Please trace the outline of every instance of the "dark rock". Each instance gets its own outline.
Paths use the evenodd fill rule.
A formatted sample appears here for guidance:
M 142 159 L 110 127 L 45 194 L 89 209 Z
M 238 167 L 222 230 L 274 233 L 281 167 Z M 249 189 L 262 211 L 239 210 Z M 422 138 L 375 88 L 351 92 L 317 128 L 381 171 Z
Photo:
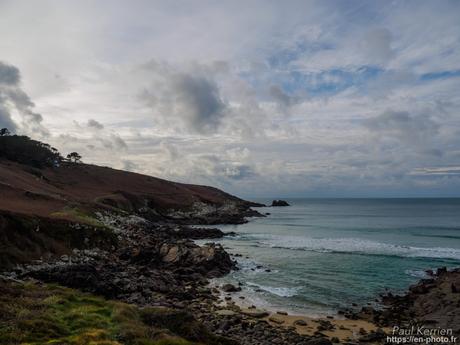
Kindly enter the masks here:
M 232 284 L 225 284 L 222 286 L 222 290 L 225 292 L 236 292 L 241 291 L 241 288 L 239 287 L 237 287 Z
M 322 338 L 318 338 L 312 339 L 306 342 L 307 345 L 332 345 L 331 341 L 329 339 L 321 337 Z
M 359 338 L 359 341 L 362 342 L 376 342 L 381 340 L 385 338 L 386 336 L 382 329 L 377 329 L 376 331 L 372 331 L 367 334 L 366 334 Z M 362 334 L 361 331 L 360 334 Z
M 299 326 L 307 326 L 307 322 L 305 320 L 299 319 L 300 320 L 295 320 L 293 324 Z
M 284 324 L 285 321 L 281 319 L 274 316 L 270 316 L 272 317 L 269 317 L 269 321 L 270 321 L 276 324 Z
M 269 314 L 268 312 L 259 310 L 251 309 L 252 310 L 242 311 L 242 314 L 252 317 L 257 318 L 263 318 L 269 316 Z
M 184 226 L 182 226 L 171 232 L 171 236 L 174 238 L 183 239 L 205 239 L 222 238 L 226 234 L 219 229 L 215 228 L 193 228 Z
M 440 267 L 442 268 L 438 268 L 436 272 L 436 275 L 439 276 L 445 273 L 447 273 L 447 268 L 445 267 Z
M 319 319 L 318 322 L 319 324 L 317 328 L 318 331 L 333 330 L 335 327 L 331 322 L 327 320 Z
M 450 328 L 454 325 L 460 324 L 460 305 L 458 297 L 458 293 L 460 285 L 460 269 L 454 269 L 450 271 L 443 267 L 437 270 L 435 275 L 428 279 L 423 279 L 409 288 L 408 292 L 401 296 L 394 295 L 389 292 L 385 295 L 382 295 L 382 302 L 385 308 L 376 310 L 370 307 L 365 307 L 358 315 L 361 319 L 366 319 L 379 325 L 387 327 L 397 324 L 402 324 L 410 322 L 414 319 L 425 325 L 432 325 L 439 328 Z M 371 337 L 382 336 L 380 331 L 378 335 L 372 334 Z M 361 340 L 366 341 L 367 337 Z
M 286 201 L 282 200 L 273 200 L 271 206 L 274 207 L 278 207 L 291 206 Z

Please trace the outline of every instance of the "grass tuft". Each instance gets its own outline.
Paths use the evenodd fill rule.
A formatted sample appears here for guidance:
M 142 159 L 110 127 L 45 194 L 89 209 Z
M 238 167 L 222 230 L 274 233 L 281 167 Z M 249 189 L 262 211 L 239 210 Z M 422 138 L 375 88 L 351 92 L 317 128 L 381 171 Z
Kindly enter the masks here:
M 74 290 L 54 285 L 22 284 L 16 284 L 0 282 L 0 344 L 40 345 L 44 344 L 63 345 L 189 345 L 196 344 L 175 335 L 173 329 L 160 329 L 144 322 L 141 310 L 131 305 L 108 300 Z

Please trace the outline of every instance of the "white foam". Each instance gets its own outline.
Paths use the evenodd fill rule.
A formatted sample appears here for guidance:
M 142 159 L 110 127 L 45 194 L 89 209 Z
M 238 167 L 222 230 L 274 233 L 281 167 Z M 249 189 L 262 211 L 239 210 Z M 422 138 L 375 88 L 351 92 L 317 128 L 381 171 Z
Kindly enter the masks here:
M 292 297 L 296 295 L 302 287 L 276 287 L 266 286 L 258 284 L 251 282 L 247 282 L 247 286 L 254 287 L 278 296 L 281 297 Z
M 460 260 L 460 249 L 452 248 L 434 247 L 430 248 L 399 245 L 356 238 L 315 238 L 296 236 L 264 235 L 254 235 L 257 245 L 266 247 L 323 252 L 357 253 L 375 255 L 385 255 L 407 257 L 439 258 Z
M 406 274 L 416 278 L 421 279 L 428 278 L 429 276 L 426 271 L 422 270 L 413 270 L 407 269 L 409 270 L 405 270 L 405 272 Z

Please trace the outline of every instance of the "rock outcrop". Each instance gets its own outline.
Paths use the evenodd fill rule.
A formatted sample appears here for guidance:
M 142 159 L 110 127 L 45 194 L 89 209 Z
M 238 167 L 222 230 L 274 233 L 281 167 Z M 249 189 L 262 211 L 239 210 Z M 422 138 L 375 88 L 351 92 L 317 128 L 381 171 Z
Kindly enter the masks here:
M 71 255 L 64 255 L 49 261 L 37 261 L 29 265 L 21 266 L 13 272 L 15 278 L 23 279 L 29 277 L 103 295 L 108 298 L 120 299 L 129 303 L 147 304 L 156 303 L 170 304 L 172 302 L 191 298 L 190 292 L 204 286 L 209 278 L 219 277 L 228 273 L 235 268 L 235 263 L 221 245 L 212 243 L 201 246 L 184 237 L 188 234 L 196 234 L 201 239 L 207 234 L 222 237 L 224 233 L 216 229 L 196 229 L 175 225 L 159 225 L 140 219 L 136 221 L 127 219 L 124 223 L 118 218 L 112 224 L 117 223 L 116 231 L 118 238 L 117 248 L 106 250 L 98 248 L 87 250 L 74 249 Z
M 273 200 L 271 206 L 274 207 L 279 207 L 290 206 L 290 204 L 284 200 Z
M 382 326 L 402 325 L 412 323 L 418 323 L 434 327 L 447 328 L 452 328 L 452 325 L 460 325 L 460 295 L 457 289 L 460 285 L 460 269 L 455 269 L 451 271 L 441 268 L 437 272 L 432 274 L 429 278 L 420 280 L 418 283 L 410 287 L 407 293 L 401 296 L 390 293 L 382 296 L 382 302 L 385 307 L 381 310 L 377 310 L 371 307 L 364 307 L 355 317 L 366 319 L 374 322 Z M 460 333 L 460 326 L 454 332 Z

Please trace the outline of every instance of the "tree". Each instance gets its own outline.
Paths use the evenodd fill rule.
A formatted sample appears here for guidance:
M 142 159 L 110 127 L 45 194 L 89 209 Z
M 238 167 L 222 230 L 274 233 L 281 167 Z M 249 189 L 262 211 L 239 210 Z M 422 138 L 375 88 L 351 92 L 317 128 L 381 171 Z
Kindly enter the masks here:
M 6 136 L 10 135 L 10 131 L 6 128 L 2 128 L 1 130 L 0 128 L 0 136 Z
M 32 139 L 26 136 L 11 135 L 7 130 L 0 129 L 0 157 L 6 159 L 38 168 L 49 167 L 57 167 L 62 160 L 62 157 L 57 149 L 53 149 L 50 145 Z
M 76 152 L 72 152 L 67 155 L 67 160 L 71 162 L 78 163 L 80 163 L 82 157 Z

